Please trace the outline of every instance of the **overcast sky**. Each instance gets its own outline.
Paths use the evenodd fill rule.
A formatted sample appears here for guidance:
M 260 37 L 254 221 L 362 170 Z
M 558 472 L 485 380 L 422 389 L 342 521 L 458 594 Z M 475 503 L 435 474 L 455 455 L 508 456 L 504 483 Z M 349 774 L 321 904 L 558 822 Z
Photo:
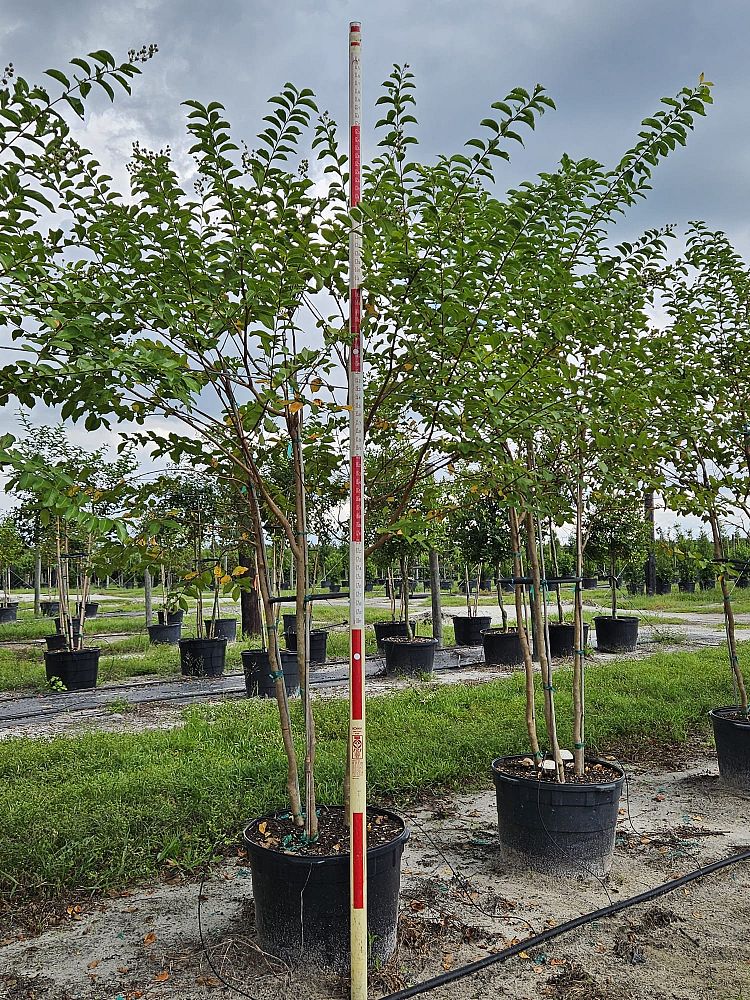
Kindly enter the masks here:
M 362 20 L 365 115 L 363 140 L 365 153 L 373 151 L 374 102 L 393 62 L 408 62 L 416 75 L 422 155 L 458 151 L 492 101 L 502 98 L 513 86 L 545 85 L 559 110 L 547 115 L 501 179 L 507 187 L 554 166 L 562 152 L 614 162 L 632 142 L 641 120 L 658 107 L 658 100 L 696 82 L 700 72 L 715 83 L 715 104 L 683 148 L 658 169 L 648 201 L 632 212 L 622 232 L 623 237 L 647 228 L 699 218 L 725 230 L 746 255 L 750 252 L 747 206 L 750 169 L 750 71 L 747 58 L 750 6 L 745 0 L 626 0 L 378 0 L 353 4 L 345 0 L 214 0 L 210 3 L 193 0 L 0 0 L 0 62 L 13 62 L 19 75 L 39 81 L 43 70 L 100 47 L 124 58 L 129 48 L 156 42 L 161 50 L 136 83 L 133 98 L 94 104 L 84 138 L 119 179 L 133 139 L 153 147 L 185 148 L 184 117 L 179 103 L 188 98 L 225 103 L 236 137 L 253 141 L 267 98 L 288 81 L 314 89 L 319 104 L 340 121 L 346 119 L 347 33 L 349 20 Z M 0 414 L 0 432 L 12 423 L 12 414 Z

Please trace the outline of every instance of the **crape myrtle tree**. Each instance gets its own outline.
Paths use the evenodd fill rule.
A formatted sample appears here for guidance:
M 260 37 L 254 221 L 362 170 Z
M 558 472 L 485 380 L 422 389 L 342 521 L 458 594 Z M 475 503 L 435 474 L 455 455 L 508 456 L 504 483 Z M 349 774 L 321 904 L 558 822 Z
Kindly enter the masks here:
M 502 567 L 511 557 L 510 533 L 506 509 L 496 491 L 483 492 L 472 475 L 465 484 L 459 478 L 450 497 L 445 521 L 452 542 L 464 565 L 467 611 L 470 616 L 476 616 L 479 590 L 484 568 L 495 574 L 498 602 L 503 622 L 503 630 L 507 632 L 508 620 L 502 594 L 501 578 Z M 474 601 L 471 600 L 470 569 L 476 570 L 476 592 Z
M 713 561 L 721 587 L 731 669 L 740 708 L 748 714 L 748 685 L 740 666 L 731 596 L 733 571 L 721 522 L 750 517 L 750 269 L 723 232 L 711 231 L 699 221 L 688 228 L 686 252 L 664 275 L 663 302 L 671 321 L 668 329 L 654 333 L 650 341 L 657 362 L 667 371 L 673 391 L 659 399 L 658 410 L 663 437 L 674 444 L 670 460 L 664 463 L 665 497 L 670 507 L 682 513 L 693 513 L 708 523 L 713 550 Z
M 309 622 L 308 466 L 323 476 L 341 467 L 347 404 L 344 386 L 348 359 L 346 256 L 351 219 L 346 201 L 346 161 L 338 149 L 335 123 L 317 112 L 311 92 L 288 85 L 272 101 L 255 149 L 234 142 L 220 103 L 186 102 L 197 180 L 189 190 L 181 183 L 169 149 L 153 152 L 136 144 L 130 164 L 131 191 L 118 194 L 91 154 L 66 133 L 59 138 L 51 184 L 62 227 L 34 274 L 17 267 L 2 283 L 3 316 L 14 337 L 32 352 L 2 370 L 4 396 L 62 404 L 61 414 L 92 429 L 112 420 L 141 422 L 140 442 L 150 442 L 155 452 L 200 467 L 224 468 L 232 490 L 245 488 L 288 765 L 287 784 L 295 822 L 309 840 L 317 836 L 314 779 L 315 742 L 306 643 L 298 643 L 304 698 L 304 802 L 278 650 L 263 526 L 272 521 L 285 536 L 295 564 L 297 633 L 306 635 Z M 552 103 L 541 88 L 514 90 L 482 124 L 484 137 L 470 140 L 466 151 L 428 164 L 412 161 L 413 85 L 408 70 L 396 68 L 383 90 L 382 152 L 365 172 L 363 204 L 354 221 L 362 227 L 366 270 L 365 339 L 371 345 L 366 428 L 376 436 L 412 420 L 416 461 L 396 490 L 391 526 L 396 531 L 418 480 L 433 476 L 434 453 L 455 453 L 456 428 L 440 400 L 460 398 L 462 387 L 457 363 L 477 340 L 499 272 L 492 258 L 506 253 L 507 239 L 488 246 L 488 229 L 512 222 L 487 193 L 494 166 Z M 270 453 L 287 448 L 294 472 L 292 503 L 282 507 L 263 471 Z M 309 155 L 317 155 L 329 185 L 319 194 L 309 176 Z M 5 228 L 16 255 L 15 231 Z
M 6 472 L 10 489 L 34 500 L 42 528 L 51 525 L 55 546 L 55 562 L 60 608 L 60 623 L 70 650 L 82 648 L 87 601 L 100 550 L 115 537 L 126 538 L 126 528 L 119 520 L 130 493 L 130 479 L 137 465 L 132 449 L 126 447 L 117 458 L 108 460 L 106 446 L 90 451 L 69 444 L 62 428 L 49 435 L 44 435 L 44 428 L 38 428 L 28 437 L 16 444 L 9 434 L 0 439 L 0 467 Z M 71 606 L 71 581 L 76 591 L 80 629 L 74 629 L 73 622 L 74 610 Z M 54 457 L 49 442 L 56 440 L 62 445 L 61 453 Z M 40 450 L 39 441 L 47 442 Z
M 607 386 L 608 399 L 617 400 L 616 387 L 627 370 L 624 351 L 615 352 L 618 338 L 629 331 L 628 341 L 637 349 L 631 371 L 635 371 L 646 350 L 637 334 L 644 324 L 638 310 L 663 248 L 663 233 L 646 234 L 638 243 L 609 246 L 609 231 L 619 215 L 646 195 L 653 168 L 678 145 L 683 145 L 695 119 L 711 100 L 710 85 L 701 79 L 695 88 L 684 88 L 676 97 L 664 99 L 662 109 L 643 121 L 637 142 L 611 171 L 592 160 L 573 161 L 564 156 L 556 173 L 541 175 L 536 183 L 520 186 L 500 209 L 513 222 L 500 230 L 506 242 L 502 259 L 504 283 L 498 283 L 473 357 L 458 366 L 465 383 L 479 388 L 473 396 L 460 402 L 455 415 L 461 425 L 467 452 L 483 444 L 487 457 L 493 456 L 496 484 L 509 506 L 516 575 L 520 575 L 521 527 L 524 534 L 533 586 L 532 600 L 544 698 L 545 724 L 558 779 L 564 781 L 564 769 L 557 738 L 553 689 L 542 630 L 541 597 L 542 566 L 538 557 L 539 522 L 560 515 L 560 490 L 550 490 L 558 475 L 556 465 L 538 460 L 546 437 L 565 439 L 574 458 L 574 482 L 585 488 L 583 471 L 589 418 L 584 398 L 592 379 Z M 584 771 L 583 696 L 583 661 L 579 654 L 573 667 L 575 771 Z M 534 672 L 527 642 L 522 641 L 527 675 L 527 718 L 531 750 L 541 758 L 534 709 Z M 633 439 L 642 447 L 647 431 L 638 416 L 626 422 L 628 436 L 616 441 L 616 450 L 632 451 Z M 625 434 L 617 427 L 603 427 L 599 416 L 589 435 L 596 443 L 605 434 Z M 579 597 L 576 619 L 576 649 L 582 650 L 582 620 Z M 621 400 L 640 408 L 626 381 L 621 389 Z M 599 485 L 607 464 L 600 458 L 594 483 Z M 580 512 L 582 503 L 575 485 L 575 508 Z M 623 474 L 620 462 L 613 478 Z

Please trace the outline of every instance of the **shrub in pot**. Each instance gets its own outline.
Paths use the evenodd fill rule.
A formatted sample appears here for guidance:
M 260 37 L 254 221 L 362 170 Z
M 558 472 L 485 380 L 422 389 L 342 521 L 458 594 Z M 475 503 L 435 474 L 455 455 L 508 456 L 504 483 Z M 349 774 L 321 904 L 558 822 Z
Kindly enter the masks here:
M 618 574 L 628 562 L 643 563 L 647 550 L 647 537 L 642 505 L 631 497 L 611 495 L 602 500 L 592 514 L 588 529 L 587 549 L 594 555 L 606 559 L 608 564 L 611 596 L 611 616 L 598 616 L 594 618 L 598 649 L 607 652 L 626 652 L 636 649 L 638 634 L 638 616 L 618 616 L 617 590 L 619 579 Z

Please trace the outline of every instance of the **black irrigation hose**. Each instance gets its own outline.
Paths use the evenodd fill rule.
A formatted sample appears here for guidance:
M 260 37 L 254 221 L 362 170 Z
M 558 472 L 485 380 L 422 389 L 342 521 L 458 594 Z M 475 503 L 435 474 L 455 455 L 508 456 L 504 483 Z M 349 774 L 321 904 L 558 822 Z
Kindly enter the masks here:
M 382 997 L 381 1000 L 402 1000 L 423 994 L 481 971 L 495 964 L 502 963 L 528 949 L 536 947 L 569 932 L 600 919 L 605 918 L 637 905 L 660 897 L 691 882 L 719 871 L 736 863 L 750 861 L 750 849 L 696 869 L 677 879 L 662 884 L 639 894 L 582 915 L 535 935 L 507 948 L 413 986 Z

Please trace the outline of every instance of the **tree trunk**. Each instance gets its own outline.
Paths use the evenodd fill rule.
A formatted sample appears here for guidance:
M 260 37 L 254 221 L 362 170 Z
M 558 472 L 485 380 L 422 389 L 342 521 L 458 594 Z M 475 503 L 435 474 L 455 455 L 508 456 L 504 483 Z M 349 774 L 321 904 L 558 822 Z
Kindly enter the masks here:
M 741 710 L 747 715 L 749 707 L 747 690 L 742 672 L 740 668 L 737 650 L 735 622 L 730 593 L 723 568 L 721 570 L 719 580 L 721 588 L 729 657 Z M 723 541 L 717 515 L 714 511 L 710 511 L 709 515 L 714 551 L 714 558 L 721 564 L 725 558 Z
M 528 511 L 526 515 L 527 535 L 527 547 L 532 580 L 533 594 L 532 598 L 533 614 L 533 624 L 544 692 L 545 720 L 551 749 L 556 766 L 558 780 L 564 783 L 565 777 L 558 739 L 556 724 L 554 694 L 551 667 L 547 652 L 541 593 L 541 578 L 537 547 L 535 516 Z
M 512 507 L 509 512 L 510 529 L 513 554 L 513 570 L 515 581 L 514 588 L 517 623 L 525 670 L 526 722 L 531 750 L 534 754 L 536 766 L 540 765 L 541 757 L 536 720 L 535 703 L 534 665 L 524 618 L 523 597 L 524 584 L 517 582 L 522 576 L 520 527 L 516 510 Z
M 579 470 L 576 494 L 575 540 L 575 573 L 576 579 L 574 595 L 574 654 L 572 683 L 573 711 L 574 769 L 577 776 L 583 775 L 585 770 L 585 670 L 582 592 L 583 556 L 583 519 L 582 454 L 579 447 Z
M 144 592 L 146 625 L 149 626 L 152 624 L 153 616 L 152 579 L 150 570 L 147 567 L 144 571 Z
M 37 548 L 34 553 L 34 613 L 35 617 L 39 617 L 41 613 L 42 568 L 41 551 Z
M 644 502 L 646 522 L 648 526 L 649 540 L 649 554 L 645 566 L 645 582 L 646 594 L 649 596 L 654 596 L 656 592 L 656 557 L 653 549 L 655 541 L 655 508 L 654 491 L 652 490 L 646 493 Z
M 262 601 L 269 658 L 269 662 L 272 669 L 283 743 L 287 759 L 287 787 L 294 824 L 299 829 L 304 827 L 299 780 L 299 773 L 286 691 L 279 652 L 277 624 L 274 607 L 271 603 L 271 584 L 260 509 L 255 492 L 251 484 L 248 490 L 250 501 L 259 583 Z
M 440 574 L 439 557 L 436 550 L 430 548 L 429 553 L 429 569 L 431 592 L 432 620 L 432 629 L 433 637 L 438 641 L 438 648 L 442 648 L 442 603 L 440 587 Z
M 240 596 L 241 620 L 241 632 L 244 637 L 260 636 L 262 629 L 261 604 L 257 584 L 257 564 L 254 556 L 246 546 L 240 546 L 238 550 L 238 557 L 240 565 L 248 568 L 251 572 L 243 579 L 248 579 L 252 573 L 253 585 L 246 589 L 242 589 Z M 254 566 L 255 572 L 251 573 Z

